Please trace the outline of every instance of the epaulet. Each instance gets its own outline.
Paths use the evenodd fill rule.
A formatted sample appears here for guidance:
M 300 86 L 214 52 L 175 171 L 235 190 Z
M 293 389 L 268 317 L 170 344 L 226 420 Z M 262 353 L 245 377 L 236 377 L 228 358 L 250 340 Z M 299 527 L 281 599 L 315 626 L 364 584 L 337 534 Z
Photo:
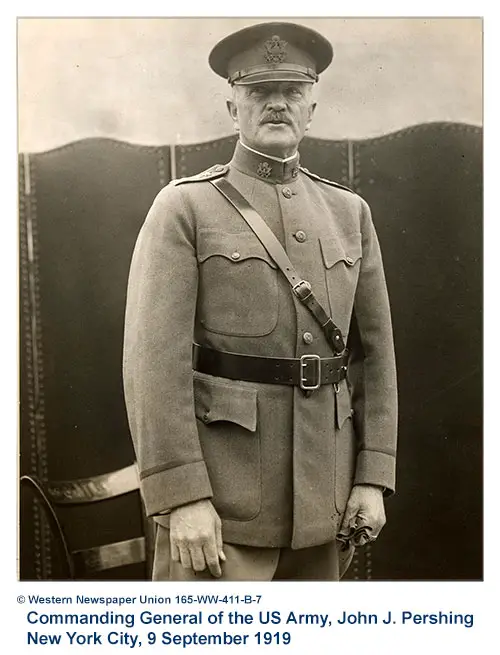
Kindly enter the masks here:
M 300 166 L 300 170 L 313 179 L 344 190 L 348 191 L 354 194 L 354 191 L 348 187 L 340 184 L 334 181 L 329 180 L 309 171 L 307 168 Z
M 172 184 L 176 185 L 193 182 L 207 181 L 213 179 L 220 177 L 226 174 L 229 168 L 229 164 L 221 165 L 222 164 L 217 164 L 200 173 L 193 176 L 176 179 L 172 180 Z

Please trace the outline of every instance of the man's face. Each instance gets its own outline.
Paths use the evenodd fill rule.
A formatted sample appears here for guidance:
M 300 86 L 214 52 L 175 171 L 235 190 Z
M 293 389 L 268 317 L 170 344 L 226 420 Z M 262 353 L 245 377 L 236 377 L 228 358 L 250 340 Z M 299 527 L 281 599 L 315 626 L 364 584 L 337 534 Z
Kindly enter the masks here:
M 233 99 L 228 101 L 228 110 L 243 143 L 263 153 L 283 158 L 290 156 L 295 153 L 299 144 L 310 125 L 316 104 L 312 100 L 312 84 L 304 82 L 265 82 L 257 84 L 233 86 Z

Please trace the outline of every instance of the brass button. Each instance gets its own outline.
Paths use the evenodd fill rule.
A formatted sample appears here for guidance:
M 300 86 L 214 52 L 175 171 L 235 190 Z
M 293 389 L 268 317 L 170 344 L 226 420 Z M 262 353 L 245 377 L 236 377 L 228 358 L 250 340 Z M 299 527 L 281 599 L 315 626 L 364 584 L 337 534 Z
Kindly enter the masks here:
M 231 258 L 234 260 L 238 260 L 240 257 L 241 256 L 239 252 L 236 251 L 231 254 Z
M 305 332 L 303 335 L 303 339 L 304 343 L 309 345 L 312 344 L 313 340 L 313 335 L 309 332 Z
M 305 232 L 301 230 L 298 230 L 294 235 L 296 240 L 301 243 L 305 242 L 307 237 Z
M 209 413 L 207 412 L 203 414 L 202 420 L 204 423 L 208 423 L 209 421 Z
M 285 198 L 290 199 L 292 196 L 293 195 L 291 190 L 289 187 L 285 187 L 282 189 L 282 193 Z
M 348 256 L 347 255 L 346 260 L 347 264 L 352 265 L 354 264 L 354 259 Z

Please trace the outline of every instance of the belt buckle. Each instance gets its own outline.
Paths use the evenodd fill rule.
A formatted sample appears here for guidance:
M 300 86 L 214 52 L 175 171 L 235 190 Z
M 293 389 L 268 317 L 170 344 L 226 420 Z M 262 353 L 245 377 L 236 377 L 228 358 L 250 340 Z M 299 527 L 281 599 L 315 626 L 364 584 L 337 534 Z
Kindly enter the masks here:
M 309 282 L 305 280 L 301 280 L 292 287 L 293 291 L 296 296 L 302 301 L 303 301 L 311 295 L 312 288 Z
M 300 357 L 300 388 L 305 391 L 313 391 L 318 389 L 321 384 L 321 359 L 319 355 L 313 354 L 307 354 Z M 308 384 L 308 377 L 303 375 L 309 363 L 316 362 L 316 378 L 313 384 Z

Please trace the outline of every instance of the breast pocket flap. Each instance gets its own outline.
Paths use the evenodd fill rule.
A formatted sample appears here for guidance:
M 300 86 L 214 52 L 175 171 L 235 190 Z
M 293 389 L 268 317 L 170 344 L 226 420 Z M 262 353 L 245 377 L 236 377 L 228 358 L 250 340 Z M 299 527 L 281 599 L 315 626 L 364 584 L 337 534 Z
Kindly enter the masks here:
M 236 265 L 250 259 L 258 259 L 263 261 L 276 270 L 277 266 L 258 239 L 252 232 L 245 232 L 232 234 L 220 231 L 207 229 L 201 229 L 198 236 L 197 257 L 200 263 L 212 256 L 220 256 L 224 257 Z
M 245 387 L 235 383 L 219 381 L 204 374 L 196 373 L 194 379 L 194 389 L 195 411 L 196 417 L 207 425 L 220 421 L 230 422 L 241 426 L 250 432 L 255 432 L 257 428 L 257 390 L 250 387 Z
M 320 237 L 320 242 L 323 259 L 326 268 L 330 268 L 340 261 L 344 261 L 348 266 L 352 266 L 362 257 L 361 234 L 357 233 L 344 237 Z

